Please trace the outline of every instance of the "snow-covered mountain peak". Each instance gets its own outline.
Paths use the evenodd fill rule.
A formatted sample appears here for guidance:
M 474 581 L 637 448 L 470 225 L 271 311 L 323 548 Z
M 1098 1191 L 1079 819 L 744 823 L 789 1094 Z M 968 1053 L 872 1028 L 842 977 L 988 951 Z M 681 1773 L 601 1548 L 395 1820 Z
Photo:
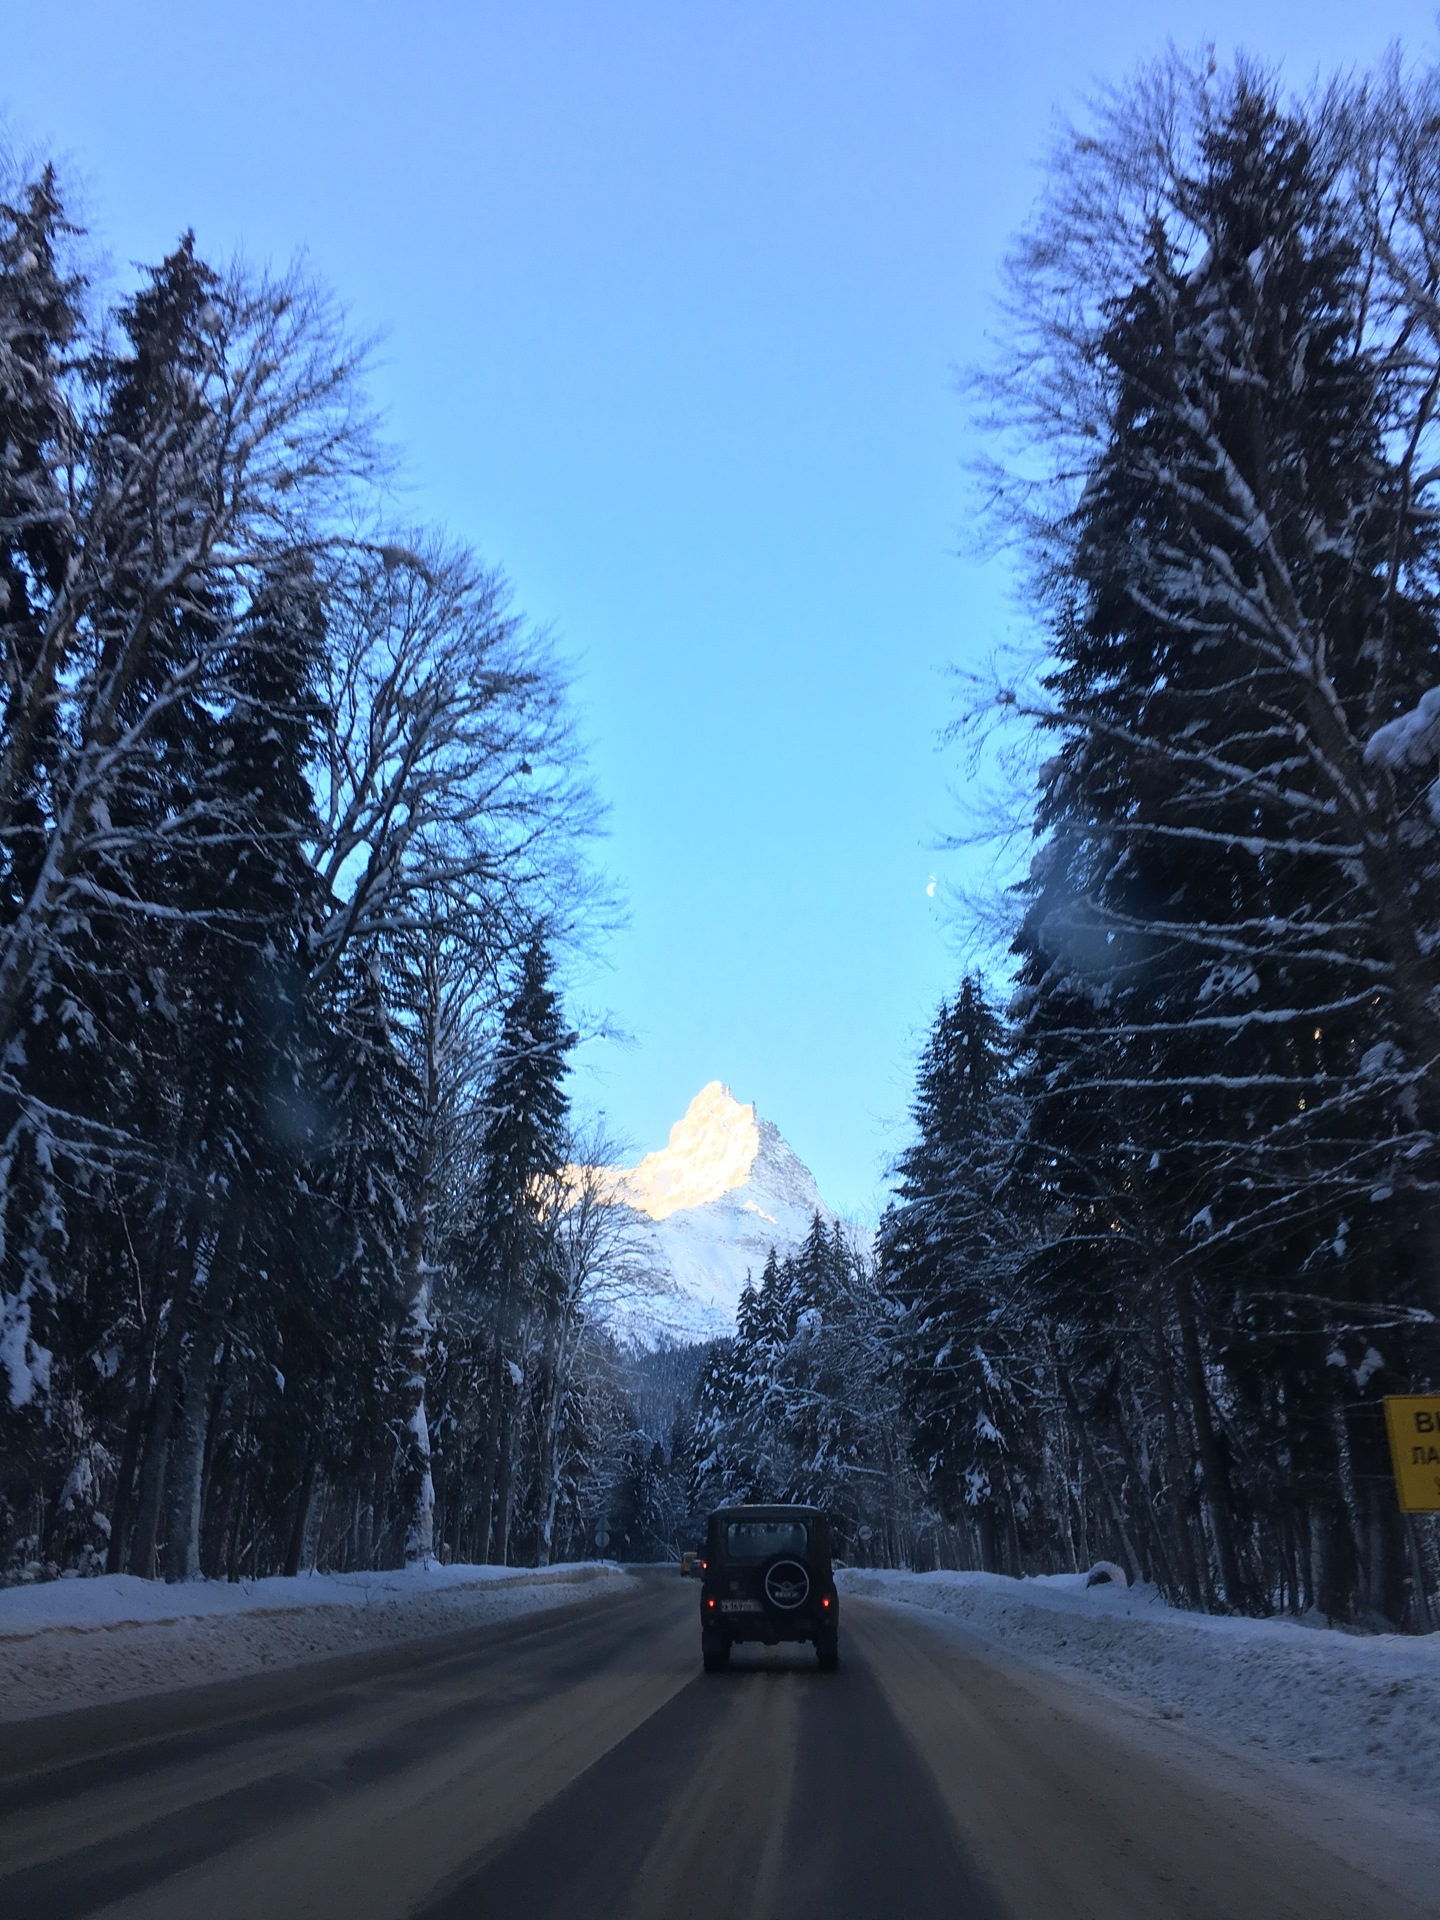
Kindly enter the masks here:
M 816 1212 L 828 1222 L 835 1219 L 809 1171 L 772 1123 L 758 1117 L 754 1105 L 736 1100 L 730 1089 L 717 1079 L 703 1087 L 671 1130 L 668 1145 L 643 1157 L 635 1167 L 612 1169 L 610 1191 L 645 1217 L 649 1267 L 662 1283 L 661 1296 L 627 1302 L 616 1318 L 639 1339 L 699 1338 L 732 1331 L 736 1307 L 747 1278 L 758 1280 L 771 1247 L 782 1256 L 801 1243 Z
M 737 1102 L 728 1087 L 716 1079 L 703 1087 L 690 1103 L 684 1116 L 672 1126 L 667 1147 L 646 1154 L 635 1168 L 623 1171 L 624 1196 L 632 1206 L 657 1221 L 675 1212 L 711 1203 L 746 1183 L 762 1147 L 761 1127 L 774 1134 L 775 1129 L 757 1121 L 754 1105 Z
M 821 1196 L 812 1173 L 789 1146 L 773 1123 L 760 1118 L 757 1123 L 759 1150 L 749 1172 L 748 1183 L 752 1189 L 780 1206 L 803 1209 L 807 1218 L 817 1212 L 830 1221 L 837 1217 Z

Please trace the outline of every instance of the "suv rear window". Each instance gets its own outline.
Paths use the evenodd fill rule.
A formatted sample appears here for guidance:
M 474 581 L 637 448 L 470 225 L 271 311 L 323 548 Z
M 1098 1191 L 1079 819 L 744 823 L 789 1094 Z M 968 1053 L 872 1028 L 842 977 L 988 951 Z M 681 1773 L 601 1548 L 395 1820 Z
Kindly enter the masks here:
M 727 1530 L 727 1553 L 729 1558 L 738 1560 L 765 1559 L 779 1553 L 804 1554 L 807 1544 L 806 1528 L 802 1523 L 785 1521 L 744 1521 L 729 1523 Z

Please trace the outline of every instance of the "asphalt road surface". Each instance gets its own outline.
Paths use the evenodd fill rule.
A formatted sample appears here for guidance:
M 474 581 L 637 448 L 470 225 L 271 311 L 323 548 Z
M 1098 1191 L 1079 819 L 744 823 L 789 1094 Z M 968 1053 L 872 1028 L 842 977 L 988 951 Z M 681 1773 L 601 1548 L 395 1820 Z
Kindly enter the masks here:
M 386 1654 L 0 1729 L 0 1915 L 6 1920 L 66 1920 L 99 1912 L 131 1920 L 640 1920 L 1058 1920 L 1091 1915 L 1110 1920 L 1360 1920 L 1440 1915 L 1440 1896 L 1409 1898 L 1287 1816 L 1282 1794 L 1201 1770 L 1084 1691 L 1018 1668 L 908 1610 L 843 1600 L 842 1671 L 820 1675 L 810 1648 L 739 1649 L 726 1675 L 700 1673 L 696 1587 L 670 1574 L 623 1595 Z

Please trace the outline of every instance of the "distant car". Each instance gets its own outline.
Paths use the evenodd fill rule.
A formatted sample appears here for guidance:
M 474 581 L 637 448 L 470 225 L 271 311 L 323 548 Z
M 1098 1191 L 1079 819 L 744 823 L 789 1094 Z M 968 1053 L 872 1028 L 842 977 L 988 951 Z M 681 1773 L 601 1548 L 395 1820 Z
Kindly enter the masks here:
M 745 1640 L 774 1645 L 783 1641 L 814 1642 L 820 1669 L 833 1672 L 838 1665 L 838 1597 L 833 1577 L 828 1516 L 820 1509 L 791 1505 L 738 1505 L 717 1509 L 709 1518 L 703 1560 L 701 1603 L 702 1663 L 707 1673 L 725 1669 L 732 1645 Z
M 680 1576 L 685 1577 L 700 1577 L 703 1569 L 703 1557 L 699 1550 L 690 1551 L 686 1550 L 681 1556 L 679 1566 Z

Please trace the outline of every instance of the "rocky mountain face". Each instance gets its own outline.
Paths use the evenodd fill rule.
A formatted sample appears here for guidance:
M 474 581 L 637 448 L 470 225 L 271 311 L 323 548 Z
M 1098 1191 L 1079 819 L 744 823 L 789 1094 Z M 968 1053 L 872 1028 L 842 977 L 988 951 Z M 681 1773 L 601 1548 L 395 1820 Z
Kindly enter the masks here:
M 782 1255 L 803 1240 L 817 1211 L 828 1224 L 837 1217 L 820 1194 L 812 1175 L 774 1126 L 717 1080 L 702 1088 L 671 1132 L 667 1147 L 646 1155 L 635 1167 L 614 1169 L 614 1191 L 640 1215 L 647 1255 L 658 1282 L 655 1294 L 627 1300 L 617 1316 L 619 1329 L 650 1346 L 664 1339 L 699 1340 L 733 1332 L 736 1308 L 748 1274 L 758 1281 L 771 1246 Z

